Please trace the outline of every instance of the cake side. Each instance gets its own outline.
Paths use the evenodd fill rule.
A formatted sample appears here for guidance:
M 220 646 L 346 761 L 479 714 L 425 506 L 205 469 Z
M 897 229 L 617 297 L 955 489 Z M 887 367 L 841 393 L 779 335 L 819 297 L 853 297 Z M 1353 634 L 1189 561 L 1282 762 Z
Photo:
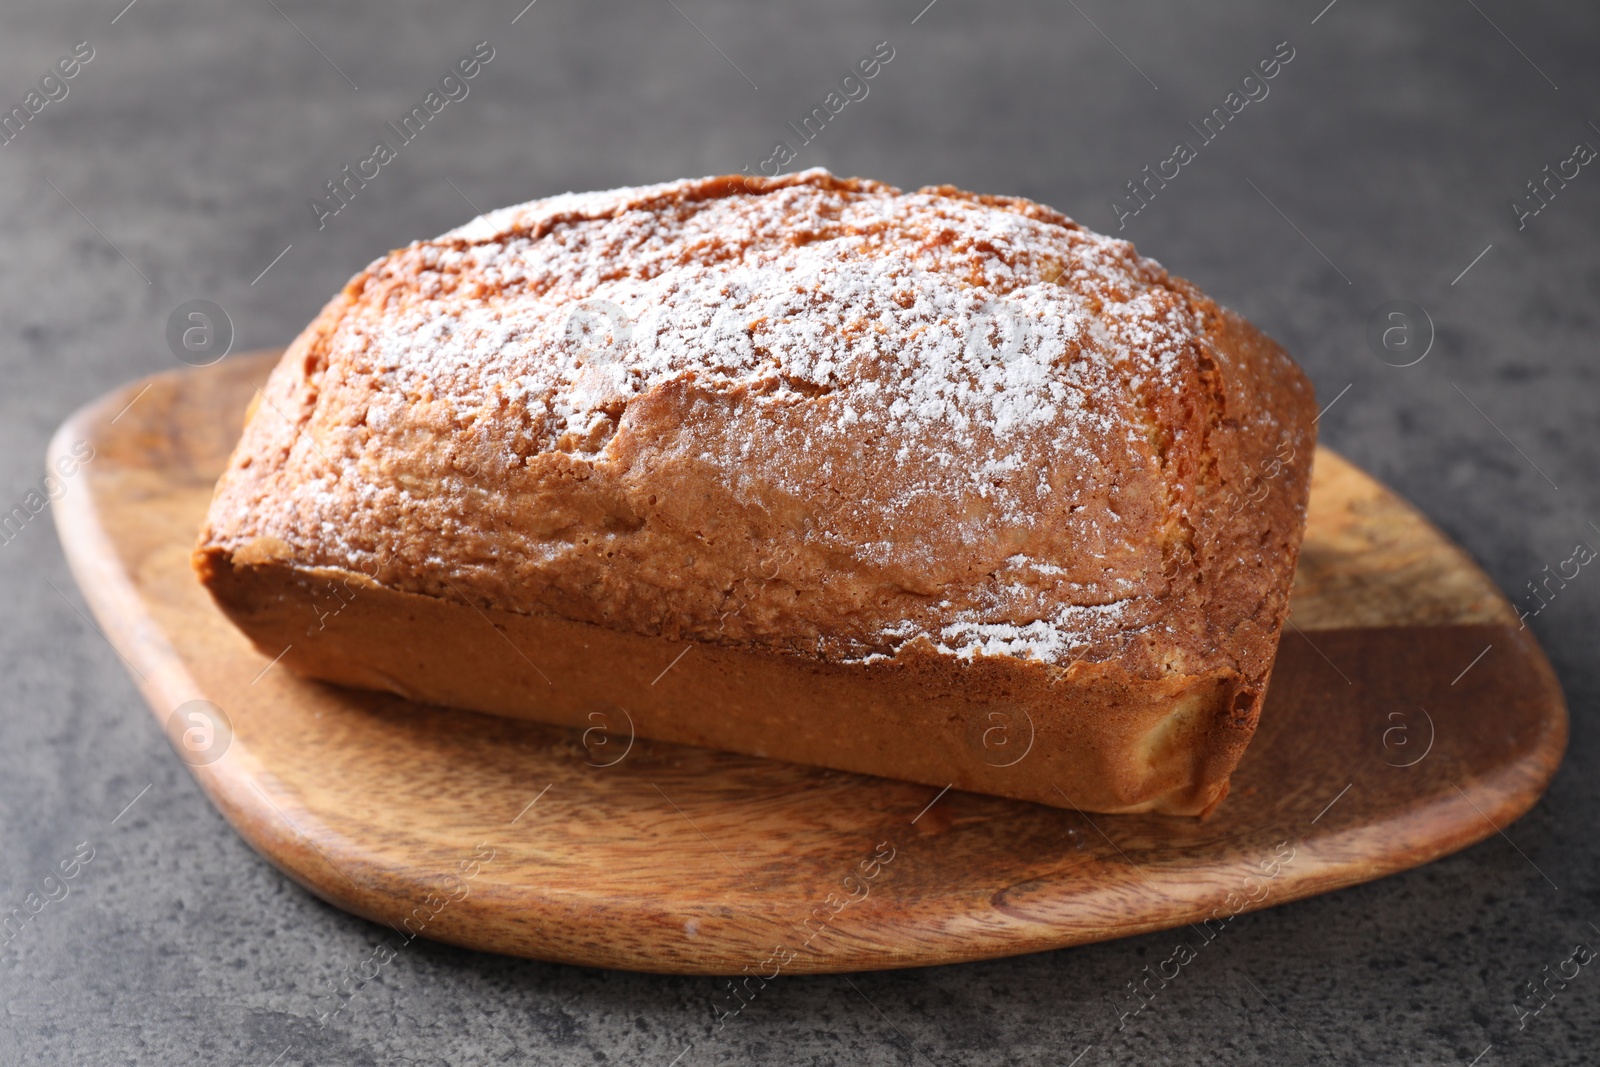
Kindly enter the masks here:
M 549 616 L 523 614 L 389 589 L 356 572 L 300 566 L 271 556 L 265 543 L 251 553 L 202 552 L 196 562 L 218 605 L 263 654 L 300 675 L 359 688 L 392 692 L 406 699 L 571 727 L 599 752 L 590 763 L 613 765 L 646 739 L 692 744 L 1096 812 L 1202 815 L 1226 796 L 1228 779 L 1253 730 L 1230 711 L 1241 680 L 1229 670 L 1151 680 L 1130 676 L 1119 663 L 1077 663 L 1064 670 L 1013 657 L 958 658 L 913 647 L 889 662 L 837 664 L 820 659 L 671 641 Z

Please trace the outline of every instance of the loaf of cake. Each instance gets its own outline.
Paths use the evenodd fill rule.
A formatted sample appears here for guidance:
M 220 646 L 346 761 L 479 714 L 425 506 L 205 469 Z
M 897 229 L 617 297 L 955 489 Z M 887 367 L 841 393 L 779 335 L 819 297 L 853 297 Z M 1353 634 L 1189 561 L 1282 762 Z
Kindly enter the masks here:
M 1098 235 L 1039 203 L 937 187 L 911 192 L 812 170 L 772 179 L 721 177 L 550 198 L 495 212 L 379 259 L 355 277 L 292 344 L 257 397 L 201 532 L 194 565 L 217 603 L 263 654 L 308 677 L 481 712 L 686 743 L 1097 812 L 1206 813 L 1219 802 L 1255 728 L 1275 654 L 1304 523 L 1316 412 L 1311 384 L 1277 343 L 1122 241 Z

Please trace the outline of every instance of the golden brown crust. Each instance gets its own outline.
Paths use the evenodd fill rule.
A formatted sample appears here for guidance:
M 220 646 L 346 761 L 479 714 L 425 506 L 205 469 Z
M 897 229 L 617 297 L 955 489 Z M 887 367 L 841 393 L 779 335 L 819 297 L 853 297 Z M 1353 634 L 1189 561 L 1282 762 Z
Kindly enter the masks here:
M 719 178 L 541 201 L 495 213 L 447 236 L 394 252 L 359 274 L 290 348 L 266 388 L 218 490 L 198 553 L 203 577 L 237 620 L 251 608 L 236 592 L 321 569 L 367 573 L 384 589 L 521 617 L 717 647 L 743 664 L 776 657 L 794 669 L 862 679 L 863 693 L 914 664 L 933 664 L 975 704 L 1015 688 L 1055 694 L 1057 726 L 1083 718 L 1075 752 L 1086 757 L 1107 703 L 1077 700 L 1091 667 L 1123 678 L 1120 700 L 1170 720 L 1174 692 L 1196 693 L 1180 747 L 1192 781 L 1155 785 L 1148 768 L 1103 767 L 1103 805 L 1197 811 L 1216 800 L 1251 733 L 1276 646 L 1304 518 L 1314 428 L 1311 386 L 1274 342 L 1122 242 L 1092 234 L 1040 204 L 938 188 L 911 193 L 813 171 L 778 180 Z M 819 762 L 917 778 L 902 760 L 859 768 L 834 756 Z M 308 656 L 300 669 L 324 678 L 349 669 Z

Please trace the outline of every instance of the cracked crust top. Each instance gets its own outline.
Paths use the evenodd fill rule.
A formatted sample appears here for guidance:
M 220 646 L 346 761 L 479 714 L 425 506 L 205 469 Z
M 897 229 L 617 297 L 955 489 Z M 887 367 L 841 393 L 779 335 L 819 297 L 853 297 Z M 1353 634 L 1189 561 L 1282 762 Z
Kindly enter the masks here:
M 381 258 L 358 275 L 291 346 L 260 397 L 202 530 L 200 554 L 358 570 L 395 589 L 633 631 L 848 661 L 912 655 L 1009 656 L 1053 667 L 1115 659 L 1142 678 L 1231 668 L 1253 683 L 1269 670 L 1303 526 L 1316 411 L 1309 382 L 1273 341 L 1121 241 L 1095 234 L 1040 204 L 937 187 L 911 193 L 813 170 L 778 179 L 715 178 L 547 199 L 501 211 Z

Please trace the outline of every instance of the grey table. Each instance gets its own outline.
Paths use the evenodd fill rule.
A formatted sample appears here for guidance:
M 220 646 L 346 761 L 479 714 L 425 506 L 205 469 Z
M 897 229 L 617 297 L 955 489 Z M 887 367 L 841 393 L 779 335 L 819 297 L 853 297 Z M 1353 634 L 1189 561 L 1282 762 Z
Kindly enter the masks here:
M 68 411 L 124 380 L 175 365 L 167 320 L 186 300 L 207 299 L 227 310 L 237 349 L 284 344 L 352 273 L 386 249 L 466 221 L 476 210 L 560 192 L 759 167 L 858 60 L 886 40 L 894 59 L 793 161 L 912 187 L 936 182 L 1037 198 L 1137 245 L 1279 337 L 1310 371 L 1326 404 L 1322 437 L 1417 502 L 1529 608 L 1528 583 L 1600 536 L 1596 370 L 1600 172 L 1574 146 L 1600 143 L 1600 8 L 1497 0 L 1204 5 L 890 0 L 744 5 L 706 0 L 580 5 L 568 0 L 320 5 L 274 0 L 12 0 L 0 15 L 0 107 L 25 109 L 0 151 L 0 501 L 6 511 L 38 484 L 46 438 Z M 1521 1026 L 1513 1005 L 1582 942 L 1600 947 L 1600 755 L 1596 725 L 1600 568 L 1587 568 L 1531 621 L 1565 684 L 1574 716 L 1570 754 L 1547 799 L 1504 835 L 1407 875 L 1250 916 L 1119 1033 L 1114 1008 L 1126 984 L 1172 951 L 1173 933 L 982 964 L 854 977 L 785 978 L 720 1033 L 711 1025 L 715 980 L 588 971 L 416 943 L 324 1026 L 315 1000 L 368 955 L 382 930 L 315 901 L 258 858 L 222 823 L 165 743 L 114 652 L 87 620 L 46 515 L 0 538 L 0 914 L 22 905 L 61 861 L 80 856 L 68 890 L 0 943 L 0 1062 L 9 1063 L 673 1063 L 1250 1063 L 1581 1064 L 1600 1058 L 1600 973 L 1588 966 Z M 481 40 L 494 57 L 334 215 L 310 207 Z M 1369 323 L 1406 302 L 1390 347 L 1369 341 Z M 1293 55 L 1268 81 L 1243 79 L 1274 52 Z M 1136 201 L 1127 183 L 1165 172 Z M 1168 164 L 1183 139 L 1195 158 Z

